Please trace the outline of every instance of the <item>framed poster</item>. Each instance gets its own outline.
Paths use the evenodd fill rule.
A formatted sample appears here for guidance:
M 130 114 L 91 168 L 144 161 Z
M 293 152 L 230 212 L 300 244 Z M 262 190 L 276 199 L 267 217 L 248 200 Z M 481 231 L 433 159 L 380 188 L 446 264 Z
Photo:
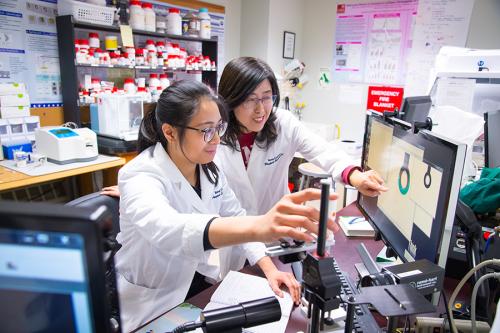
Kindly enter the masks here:
M 283 58 L 289 59 L 293 59 L 294 57 L 295 43 L 295 33 L 286 31 L 284 31 L 283 48 Z

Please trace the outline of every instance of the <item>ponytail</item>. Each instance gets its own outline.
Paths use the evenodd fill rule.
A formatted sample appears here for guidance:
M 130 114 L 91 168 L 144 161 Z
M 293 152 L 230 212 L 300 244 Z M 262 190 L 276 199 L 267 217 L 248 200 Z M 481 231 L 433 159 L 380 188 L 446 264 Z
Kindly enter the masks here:
M 146 114 L 142 119 L 139 131 L 138 140 L 138 152 L 140 153 L 145 150 L 151 146 L 156 145 L 157 142 L 161 142 L 165 146 L 162 139 L 161 130 L 157 125 L 156 116 L 156 108 Z

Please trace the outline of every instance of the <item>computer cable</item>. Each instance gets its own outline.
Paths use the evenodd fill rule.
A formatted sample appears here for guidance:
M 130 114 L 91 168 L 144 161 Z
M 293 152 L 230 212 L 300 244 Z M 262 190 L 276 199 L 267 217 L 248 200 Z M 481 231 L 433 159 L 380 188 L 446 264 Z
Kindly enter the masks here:
M 476 300 L 478 291 L 480 286 L 483 282 L 484 281 L 490 278 L 495 278 L 500 280 L 500 274 L 499 272 L 495 272 L 493 273 L 489 273 L 482 276 L 481 276 L 475 284 L 473 290 L 472 294 L 471 307 L 471 323 L 472 333 L 476 333 L 477 331 L 476 316 Z
M 443 303 L 444 301 L 446 319 L 448 322 L 448 326 L 451 330 L 451 321 L 450 314 L 449 310 L 448 305 L 449 304 L 446 298 L 446 296 L 443 289 L 440 293 L 443 299 Z
M 453 314 L 452 312 L 451 305 L 454 304 L 456 298 L 459 292 L 468 280 L 475 272 L 484 267 L 489 265 L 493 265 L 500 266 L 500 259 L 491 259 L 480 263 L 476 266 L 471 269 L 462 279 L 456 287 L 451 296 L 448 305 L 448 315 L 450 319 L 450 329 L 452 333 L 458 333 L 456 326 L 454 322 Z

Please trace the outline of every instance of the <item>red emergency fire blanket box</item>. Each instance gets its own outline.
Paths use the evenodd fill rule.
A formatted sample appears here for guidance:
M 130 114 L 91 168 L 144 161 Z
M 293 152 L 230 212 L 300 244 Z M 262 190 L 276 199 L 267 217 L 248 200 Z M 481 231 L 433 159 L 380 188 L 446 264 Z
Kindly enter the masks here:
M 400 110 L 403 98 L 404 88 L 400 87 L 376 86 L 369 86 L 368 90 L 367 109 L 376 111 L 382 113 L 385 111 L 394 111 L 396 107 Z

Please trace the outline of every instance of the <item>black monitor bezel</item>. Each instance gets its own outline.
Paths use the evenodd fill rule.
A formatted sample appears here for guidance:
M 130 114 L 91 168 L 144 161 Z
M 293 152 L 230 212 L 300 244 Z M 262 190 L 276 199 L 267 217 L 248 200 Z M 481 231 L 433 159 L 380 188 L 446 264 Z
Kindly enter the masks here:
M 401 114 L 400 119 L 404 121 L 407 121 L 408 116 L 407 114 L 408 110 L 412 104 L 416 105 L 421 104 L 429 104 L 429 111 L 432 104 L 432 100 L 430 96 L 428 95 L 424 95 L 422 96 L 417 96 L 405 97 L 402 104 L 401 109 Z
M 437 252 L 434 262 L 444 268 L 445 266 L 448 253 L 449 243 L 453 222 L 453 218 L 455 214 L 456 203 L 452 206 L 449 201 L 456 196 L 458 200 L 458 192 L 452 194 L 455 180 L 451 179 L 451 190 L 449 194 L 447 205 L 447 209 L 444 215 L 445 221 L 441 230 L 440 244 L 437 244 Z M 375 113 L 367 113 L 365 120 L 365 128 L 362 153 L 361 161 L 363 170 L 365 170 L 366 150 L 366 142 L 368 134 L 369 117 L 374 117 L 382 122 L 394 127 L 398 126 L 403 130 L 412 132 L 412 128 L 411 124 L 402 121 L 396 122 L 388 122 L 382 115 Z M 384 244 L 392 248 L 398 257 L 404 262 L 408 261 L 402 253 L 393 247 L 390 240 L 383 233 L 368 213 L 363 207 L 360 202 L 362 194 L 358 192 L 356 206 L 365 218 L 373 227 Z M 424 136 L 426 140 L 435 140 L 448 147 L 454 149 L 459 149 L 457 143 L 446 140 L 428 131 L 419 131 L 416 135 Z M 452 167 L 456 170 L 457 167 L 456 162 L 460 163 L 458 156 Z M 463 159 L 462 164 L 465 160 L 465 153 L 463 150 Z M 462 166 L 459 170 L 461 175 Z
M 99 225 L 99 220 L 105 216 L 105 208 L 101 206 L 98 210 L 45 203 L 32 203 L 8 201 L 1 200 L 0 205 L 0 228 L 20 230 L 50 232 L 73 233 L 81 235 L 84 240 L 84 248 L 86 260 L 85 264 L 88 271 L 88 283 L 90 292 L 93 332 L 110 332 L 110 308 L 107 299 L 107 291 L 105 281 L 105 266 L 103 260 L 102 234 Z
M 495 166 L 490 166 L 490 152 L 489 131 L 489 127 L 490 115 L 500 113 L 500 110 L 494 110 L 496 111 L 492 111 L 486 112 L 484 114 L 484 162 L 485 167 L 491 168 Z

